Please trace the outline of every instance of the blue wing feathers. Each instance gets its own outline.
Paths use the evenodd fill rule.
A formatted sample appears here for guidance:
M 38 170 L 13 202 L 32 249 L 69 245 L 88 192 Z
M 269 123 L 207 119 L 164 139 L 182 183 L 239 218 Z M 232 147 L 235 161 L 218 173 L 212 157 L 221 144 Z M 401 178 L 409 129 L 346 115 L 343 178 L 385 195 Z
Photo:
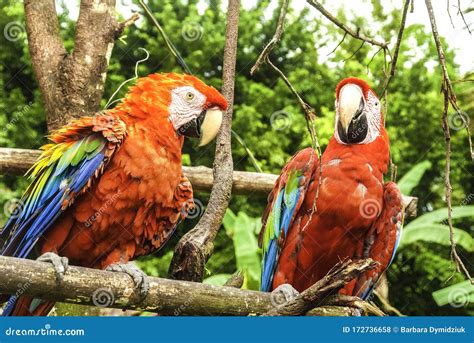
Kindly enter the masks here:
M 290 192 L 287 192 L 286 185 L 279 192 L 273 204 L 272 208 L 274 236 L 269 242 L 267 247 L 264 247 L 264 254 L 262 264 L 261 289 L 263 291 L 270 291 L 272 286 L 274 274 L 278 263 L 279 253 L 281 249 L 278 243 L 279 238 L 283 231 L 284 236 L 286 236 L 293 220 L 300 198 L 302 194 L 301 187 L 297 187 Z M 302 176 L 298 177 L 298 182 L 300 182 Z

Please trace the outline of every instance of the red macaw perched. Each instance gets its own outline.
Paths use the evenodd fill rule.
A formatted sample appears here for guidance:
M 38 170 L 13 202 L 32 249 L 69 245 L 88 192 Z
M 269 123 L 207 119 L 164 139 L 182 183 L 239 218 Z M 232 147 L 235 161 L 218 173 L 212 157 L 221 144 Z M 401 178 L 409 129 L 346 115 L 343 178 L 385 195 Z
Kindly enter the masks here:
M 5 242 L 0 254 L 24 258 L 35 258 L 42 253 L 40 260 L 53 262 L 59 278 L 64 273 L 68 261 L 75 265 L 127 272 L 146 295 L 146 279 L 140 270 L 127 262 L 137 257 L 156 251 L 169 239 L 181 218 L 186 217 L 188 210 L 194 206 L 192 186 L 182 172 L 181 151 L 185 136 L 200 137 L 200 146 L 209 143 L 218 132 L 222 119 L 222 113 L 227 107 L 226 99 L 216 90 L 192 76 L 175 74 L 153 74 L 139 80 L 120 104 L 93 117 L 82 117 L 50 135 L 52 143 L 44 146 L 42 155 L 30 171 L 32 182 L 22 198 L 22 211 L 10 219 L 1 232 L 0 241 Z M 21 296 L 17 299 L 11 296 L 3 315 L 46 315 L 55 303 Z
M 301 292 L 322 278 L 336 263 L 345 258 L 360 259 L 369 257 L 378 262 L 378 266 L 345 286 L 340 293 L 366 298 L 374 287 L 379 277 L 392 261 L 399 240 L 402 218 L 402 197 L 394 182 L 383 183 L 383 174 L 387 172 L 389 160 L 389 141 L 384 122 L 379 99 L 366 82 L 356 78 L 348 78 L 341 81 L 336 88 L 336 106 L 335 132 L 319 162 L 314 149 L 308 148 L 297 153 L 283 169 L 269 198 L 267 207 L 263 216 L 263 226 L 260 236 L 260 244 L 263 248 L 263 265 L 261 287 L 262 291 L 270 291 L 284 284 L 289 284 Z M 321 183 L 316 202 L 319 174 L 319 163 L 322 163 Z

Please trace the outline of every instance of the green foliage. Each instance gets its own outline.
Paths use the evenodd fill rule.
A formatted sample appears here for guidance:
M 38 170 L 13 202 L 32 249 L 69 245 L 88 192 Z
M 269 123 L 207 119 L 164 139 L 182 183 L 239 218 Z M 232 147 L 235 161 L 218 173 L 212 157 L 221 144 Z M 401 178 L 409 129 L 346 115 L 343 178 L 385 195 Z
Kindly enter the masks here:
M 428 169 L 431 168 L 432 164 L 430 161 L 426 160 L 417 164 L 410 169 L 397 183 L 398 186 L 401 192 L 406 195 L 411 194 L 412 190 L 419 184 L 423 176 Z
M 403 229 L 402 238 L 400 242 L 400 248 L 406 247 L 408 245 L 418 241 L 425 241 L 450 246 L 450 237 L 449 226 L 435 223 L 427 223 L 429 224 L 410 225 Z M 463 230 L 454 228 L 454 240 L 457 245 L 469 252 L 474 252 L 474 239 L 470 234 Z
M 431 212 L 418 217 L 411 222 L 410 225 L 416 225 L 434 223 L 443 221 L 448 219 L 448 213 L 447 208 L 442 208 Z M 474 217 L 474 205 L 470 206 L 456 206 L 452 208 L 452 219 L 457 219 L 467 217 Z
M 237 269 L 243 271 L 244 279 L 244 283 L 243 288 L 252 289 L 259 289 L 259 285 L 261 270 L 261 266 L 259 250 L 257 240 L 255 235 L 261 225 L 260 218 L 252 218 L 243 212 L 239 212 L 236 216 L 229 208 L 223 221 L 223 225 L 228 235 L 232 238 L 233 242 Z

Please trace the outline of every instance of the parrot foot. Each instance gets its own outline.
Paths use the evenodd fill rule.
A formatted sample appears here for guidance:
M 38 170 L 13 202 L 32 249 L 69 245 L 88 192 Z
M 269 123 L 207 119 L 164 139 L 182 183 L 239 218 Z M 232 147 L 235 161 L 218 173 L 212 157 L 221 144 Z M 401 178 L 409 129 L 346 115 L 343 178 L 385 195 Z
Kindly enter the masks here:
M 64 276 L 64 274 L 67 270 L 69 265 L 69 262 L 67 257 L 62 257 L 52 252 L 46 252 L 40 256 L 36 259 L 37 261 L 50 263 L 54 266 L 57 284 L 60 284 Z
M 283 284 L 275 288 L 271 293 L 271 302 L 274 306 L 278 306 L 283 304 L 293 299 L 297 296 L 299 295 L 299 293 L 292 285 L 288 284 Z
M 109 266 L 105 269 L 106 271 L 117 272 L 122 272 L 128 274 L 132 279 L 134 283 L 136 288 L 139 289 L 140 297 L 140 302 L 147 296 L 149 289 L 149 285 L 148 276 L 132 262 L 124 264 L 113 264 Z

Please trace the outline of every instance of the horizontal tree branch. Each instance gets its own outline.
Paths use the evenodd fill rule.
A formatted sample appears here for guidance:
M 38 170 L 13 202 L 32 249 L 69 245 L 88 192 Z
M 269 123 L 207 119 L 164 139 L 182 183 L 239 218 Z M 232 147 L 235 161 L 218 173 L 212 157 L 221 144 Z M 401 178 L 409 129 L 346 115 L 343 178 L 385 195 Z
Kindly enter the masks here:
M 233 178 L 233 193 L 238 194 L 250 194 L 262 196 L 266 196 L 272 189 L 277 178 L 277 175 L 251 172 L 238 171 L 234 171 Z M 38 150 L 23 149 L 5 148 L 0 148 L 0 174 L 22 175 L 29 169 L 39 156 L 41 152 Z M 202 166 L 196 167 L 183 167 L 184 172 L 190 181 L 195 191 L 210 191 L 213 184 L 213 169 Z
M 233 171 L 233 194 L 240 194 L 260 196 L 266 196 L 272 190 L 278 175 L 272 174 L 238 171 Z M 0 148 L 0 175 L 6 174 L 15 175 L 22 175 L 29 169 L 39 156 L 41 152 L 39 150 L 8 148 Z M 195 191 L 210 192 L 214 181 L 212 169 L 204 166 L 190 167 L 183 167 L 184 173 L 190 181 Z M 418 198 L 403 195 L 403 200 L 406 214 L 411 217 L 415 217 L 416 213 Z
M 69 267 L 59 285 L 57 283 L 55 272 L 51 264 L 37 261 L 0 256 L 0 294 L 12 294 L 18 296 L 26 295 L 48 300 L 87 305 L 154 312 L 164 315 L 231 315 L 240 316 L 265 314 L 275 307 L 271 293 L 237 289 L 233 287 L 217 286 L 199 283 L 150 277 L 150 289 L 148 294 L 142 302 L 138 303 L 140 296 L 134 289 L 132 280 L 127 274 L 73 266 Z M 354 309 L 349 306 L 321 306 L 311 310 L 307 315 L 324 316 L 346 316 L 355 314 Z

